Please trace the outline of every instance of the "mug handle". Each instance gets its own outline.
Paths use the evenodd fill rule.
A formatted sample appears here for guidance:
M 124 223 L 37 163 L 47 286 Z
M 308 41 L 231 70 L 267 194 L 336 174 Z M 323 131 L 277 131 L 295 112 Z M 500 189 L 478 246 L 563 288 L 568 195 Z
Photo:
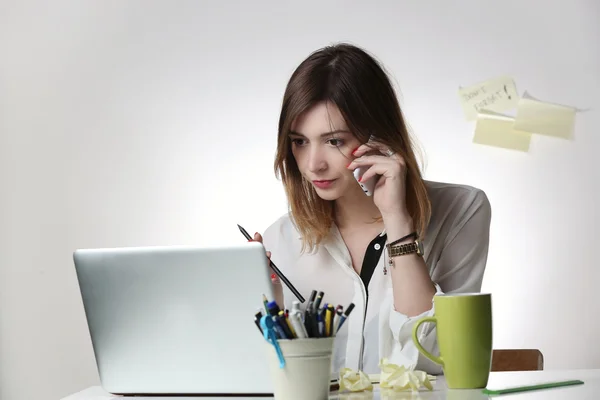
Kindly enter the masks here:
M 444 367 L 444 363 L 441 357 L 437 357 L 433 355 L 424 349 L 420 343 L 417 336 L 417 332 L 420 325 L 425 322 L 432 322 L 437 324 L 437 317 L 425 317 L 420 319 L 414 324 L 412 332 L 412 338 L 415 345 L 419 352 L 420 352 L 426 357 L 432 361 Z

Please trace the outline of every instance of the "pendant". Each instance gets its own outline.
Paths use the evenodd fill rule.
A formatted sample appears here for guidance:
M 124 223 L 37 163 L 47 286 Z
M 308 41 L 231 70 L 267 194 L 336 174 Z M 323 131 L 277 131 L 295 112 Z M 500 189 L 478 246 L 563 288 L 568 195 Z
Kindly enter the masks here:
M 388 265 L 391 267 L 389 268 L 393 267 L 393 260 L 392 258 L 388 258 Z M 384 275 L 387 275 L 387 269 L 384 264 Z

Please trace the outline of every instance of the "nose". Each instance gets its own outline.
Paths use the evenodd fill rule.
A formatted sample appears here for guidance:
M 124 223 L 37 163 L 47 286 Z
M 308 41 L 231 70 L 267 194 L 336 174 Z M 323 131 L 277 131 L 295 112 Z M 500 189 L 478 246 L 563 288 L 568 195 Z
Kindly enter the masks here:
M 307 168 L 312 173 L 316 173 L 322 171 L 326 169 L 327 165 L 323 149 L 319 146 L 311 146 L 311 147 L 308 153 Z

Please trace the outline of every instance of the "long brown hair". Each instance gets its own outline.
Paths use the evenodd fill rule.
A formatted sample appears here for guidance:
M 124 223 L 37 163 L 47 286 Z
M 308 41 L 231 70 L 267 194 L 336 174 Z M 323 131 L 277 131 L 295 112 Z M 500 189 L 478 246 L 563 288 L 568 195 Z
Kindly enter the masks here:
M 372 135 L 404 158 L 407 170 L 406 185 L 406 199 L 408 211 L 420 236 L 424 235 L 430 218 L 431 208 L 427 192 L 415 154 L 414 144 L 407 129 L 393 86 L 383 68 L 375 58 L 356 46 L 343 43 L 322 48 L 309 55 L 294 71 L 286 87 L 279 120 L 277 153 L 274 166 L 276 176 L 281 177 L 289 203 L 293 221 L 302 236 L 303 250 L 308 246 L 311 251 L 329 234 L 334 217 L 333 201 L 324 200 L 319 197 L 311 184 L 303 178 L 292 153 L 289 135 L 293 122 L 302 114 L 318 103 L 324 101 L 334 104 L 340 111 L 349 129 L 361 143 L 366 143 Z

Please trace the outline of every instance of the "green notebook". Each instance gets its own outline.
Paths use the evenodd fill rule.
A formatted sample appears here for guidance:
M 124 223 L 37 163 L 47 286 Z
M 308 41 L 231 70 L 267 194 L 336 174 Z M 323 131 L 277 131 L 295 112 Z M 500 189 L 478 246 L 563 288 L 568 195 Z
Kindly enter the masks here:
M 583 384 L 584 382 L 580 380 L 565 380 L 567 381 L 562 381 L 545 383 L 526 386 L 508 388 L 495 390 L 491 389 L 483 389 L 484 394 L 492 395 L 496 395 L 512 393 L 527 391 L 560 387 L 574 385 Z

